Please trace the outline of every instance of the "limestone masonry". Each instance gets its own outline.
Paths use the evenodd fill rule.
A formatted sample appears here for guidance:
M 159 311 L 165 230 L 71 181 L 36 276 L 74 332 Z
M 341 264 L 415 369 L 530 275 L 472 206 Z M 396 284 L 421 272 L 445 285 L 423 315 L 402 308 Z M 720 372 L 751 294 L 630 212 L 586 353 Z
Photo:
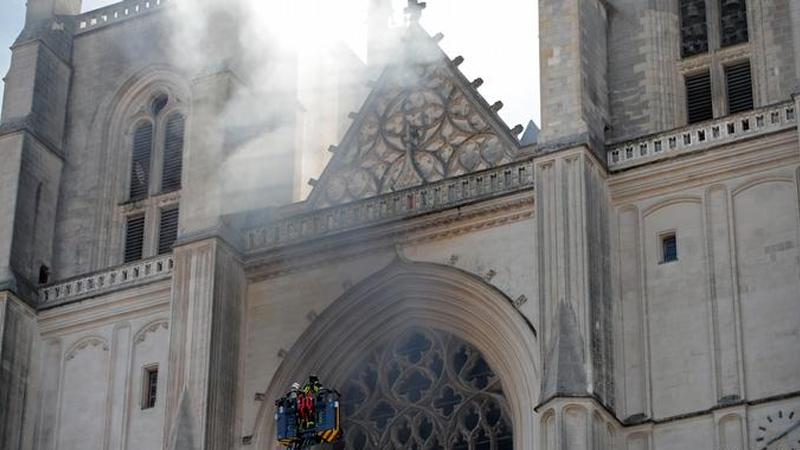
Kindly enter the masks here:
M 238 33 L 248 15 L 233 2 L 216 5 L 206 31 L 187 39 L 187 7 L 178 0 L 127 0 L 82 14 L 80 0 L 28 0 L 26 21 L 13 47 L 0 120 L 0 448 L 10 450 L 116 450 L 275 449 L 274 400 L 312 372 L 342 393 L 343 449 L 589 450 L 800 449 L 800 0 L 539 0 L 542 124 L 511 128 L 496 114 L 502 103 L 489 104 L 458 68 L 464 58 L 446 54 L 419 22 L 425 4 L 409 0 L 404 27 L 389 28 L 390 0 L 369 0 L 369 66 L 340 44 L 307 68 L 294 50 L 279 48 L 254 56 Z

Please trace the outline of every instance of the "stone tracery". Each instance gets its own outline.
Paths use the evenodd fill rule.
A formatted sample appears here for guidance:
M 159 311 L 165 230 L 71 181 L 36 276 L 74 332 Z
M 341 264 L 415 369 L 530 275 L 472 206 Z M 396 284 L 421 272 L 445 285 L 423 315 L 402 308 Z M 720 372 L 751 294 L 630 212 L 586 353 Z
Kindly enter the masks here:
M 501 450 L 513 448 L 511 421 L 500 381 L 476 348 L 453 336 L 429 329 L 414 328 L 375 349 L 350 376 L 343 389 L 346 448 L 415 449 Z
M 518 149 L 500 138 L 475 103 L 459 85 L 446 64 L 439 62 L 394 67 L 385 73 L 382 85 L 368 102 L 359 124 L 353 132 L 346 157 L 332 165 L 319 206 L 328 206 L 404 189 L 479 170 L 495 167 L 512 161 Z

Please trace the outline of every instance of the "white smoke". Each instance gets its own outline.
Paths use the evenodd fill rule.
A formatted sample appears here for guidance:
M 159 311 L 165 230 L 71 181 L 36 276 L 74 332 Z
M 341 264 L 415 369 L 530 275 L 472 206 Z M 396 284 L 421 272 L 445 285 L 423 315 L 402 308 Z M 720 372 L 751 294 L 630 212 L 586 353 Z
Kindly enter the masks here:
M 267 0 L 172 0 L 170 12 L 174 38 L 172 49 L 175 61 L 189 74 L 207 74 L 229 69 L 238 80 L 218 117 L 217 128 L 225 130 L 224 157 L 216 175 L 208 179 L 208 183 L 219 183 L 224 197 L 223 214 L 281 204 L 300 199 L 308 192 L 307 179 L 318 176 L 328 158 L 327 146 L 337 144 L 345 127 L 348 112 L 357 109 L 364 96 L 363 64 L 358 55 L 363 53 L 366 25 L 366 1 L 294 0 L 289 1 Z

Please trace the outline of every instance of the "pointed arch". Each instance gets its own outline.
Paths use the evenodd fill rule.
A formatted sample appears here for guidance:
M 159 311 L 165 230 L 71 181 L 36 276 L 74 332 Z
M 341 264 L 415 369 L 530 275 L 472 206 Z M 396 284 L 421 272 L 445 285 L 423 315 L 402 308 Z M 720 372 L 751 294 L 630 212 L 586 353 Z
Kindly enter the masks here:
M 90 346 L 93 347 L 100 347 L 104 351 L 109 351 L 109 346 L 107 341 L 104 337 L 92 335 L 93 336 L 87 336 L 80 339 L 71 346 L 64 354 L 65 355 L 64 360 L 67 361 L 71 360 L 80 351 Z
M 187 81 L 189 77 L 176 67 L 164 65 L 152 65 L 132 71 L 123 80 L 114 92 L 102 101 L 95 112 L 86 145 L 87 151 L 96 156 L 99 175 L 94 228 L 99 239 L 109 244 L 104 246 L 92 246 L 91 267 L 100 267 L 117 263 L 121 241 L 122 217 L 111 212 L 117 205 L 128 200 L 132 160 L 130 152 L 119 150 L 133 145 L 134 124 L 146 118 L 154 96 L 166 94 L 171 99 L 159 116 L 165 117 L 179 112 L 185 117 L 190 117 L 191 95 Z M 162 133 L 155 133 L 151 138 L 154 144 L 160 141 Z M 160 177 L 161 173 L 150 173 L 149 177 Z
M 540 376 L 537 338 L 531 326 L 503 293 L 476 276 L 452 267 L 429 263 L 414 263 L 398 259 L 387 267 L 350 289 L 325 310 L 297 341 L 273 377 L 266 391 L 266 399 L 279 398 L 293 381 L 311 373 L 318 373 L 327 384 L 334 386 L 342 383 L 374 343 L 375 337 L 398 332 L 411 326 L 425 326 L 450 334 L 474 346 L 485 358 L 500 380 L 508 400 L 514 432 L 514 444 L 517 449 L 534 448 L 534 426 L 533 407 L 539 395 Z M 259 410 L 252 434 L 257 448 L 270 448 L 274 433 L 272 401 L 265 401 Z
M 161 328 L 167 330 L 169 326 L 169 321 L 165 318 L 160 318 L 151 321 L 139 329 L 134 336 L 133 342 L 135 346 L 136 345 L 144 342 L 148 334 L 157 332 Z

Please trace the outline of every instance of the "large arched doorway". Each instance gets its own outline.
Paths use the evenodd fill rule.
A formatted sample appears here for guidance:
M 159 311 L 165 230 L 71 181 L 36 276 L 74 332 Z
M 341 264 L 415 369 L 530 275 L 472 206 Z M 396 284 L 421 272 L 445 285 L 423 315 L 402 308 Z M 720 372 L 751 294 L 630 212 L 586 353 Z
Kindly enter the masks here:
M 475 275 L 447 266 L 398 260 L 352 288 L 331 304 L 300 337 L 272 378 L 266 391 L 266 398 L 279 398 L 291 383 L 312 373 L 319 375 L 325 384 L 339 388 L 343 395 L 346 448 L 361 449 L 498 450 L 535 448 L 536 425 L 533 409 L 538 399 L 540 378 L 536 332 L 504 294 Z M 259 449 L 274 448 L 274 403 L 265 401 L 253 427 L 253 445 Z
M 507 403 L 500 380 L 477 349 L 456 336 L 429 328 L 411 327 L 398 335 L 384 336 L 350 374 L 343 387 L 344 410 L 345 448 L 359 449 L 466 450 L 513 450 L 513 431 Z

